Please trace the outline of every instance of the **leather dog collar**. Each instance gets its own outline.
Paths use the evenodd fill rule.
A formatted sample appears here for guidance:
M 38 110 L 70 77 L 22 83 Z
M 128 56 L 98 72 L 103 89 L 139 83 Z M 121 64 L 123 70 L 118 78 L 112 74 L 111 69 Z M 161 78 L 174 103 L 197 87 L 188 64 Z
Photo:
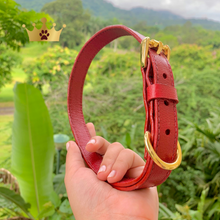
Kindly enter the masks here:
M 164 182 L 170 174 L 172 169 L 179 165 L 181 160 L 181 151 L 178 142 L 178 129 L 176 105 L 178 100 L 174 83 L 173 74 L 170 65 L 164 52 L 161 47 L 159 53 L 153 45 L 152 48 L 147 48 L 149 57 L 145 55 L 146 67 L 141 67 L 143 79 L 143 96 L 146 113 L 145 128 L 144 126 L 146 148 L 144 157 L 146 161 L 144 169 L 141 175 L 135 179 L 125 178 L 121 181 L 110 185 L 117 189 L 127 191 L 156 186 Z M 91 153 L 85 150 L 85 146 L 91 138 L 85 123 L 82 110 L 82 98 L 84 81 L 89 67 L 96 54 L 106 45 L 115 39 L 127 35 L 132 35 L 140 44 L 146 37 L 125 26 L 121 25 L 113 25 L 105 28 L 96 33 L 83 47 L 76 58 L 69 80 L 68 95 L 68 113 L 70 125 L 76 141 L 81 151 L 83 158 L 91 169 L 97 174 L 102 160 L 102 156 L 96 153 Z

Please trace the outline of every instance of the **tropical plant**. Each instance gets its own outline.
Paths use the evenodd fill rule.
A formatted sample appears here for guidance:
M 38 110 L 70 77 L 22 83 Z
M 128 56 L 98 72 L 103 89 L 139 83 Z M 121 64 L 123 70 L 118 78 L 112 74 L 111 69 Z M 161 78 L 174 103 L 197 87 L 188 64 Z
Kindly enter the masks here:
M 61 167 L 61 172 L 54 180 L 54 188 L 53 185 L 53 161 L 54 155 L 53 130 L 48 111 L 40 91 L 32 86 L 24 83 L 17 83 L 14 88 L 15 106 L 15 111 L 13 127 L 12 169 L 12 171 L 18 181 L 21 194 L 20 196 L 11 190 L 4 187 L 0 187 L 0 195 L 4 205 L 12 208 L 9 214 L 8 209 L 4 208 L 4 216 L 13 216 L 17 215 L 31 218 L 32 219 L 52 219 L 56 218 L 61 219 L 74 219 L 71 208 L 68 201 L 63 180 L 64 176 L 65 168 Z M 2 197 L 8 201 L 7 204 L 2 198 Z
M 172 204 L 176 203 L 181 205 L 176 207 L 179 211 L 188 215 L 190 210 L 191 213 L 196 213 L 195 210 L 201 209 L 201 202 L 202 204 L 202 214 L 198 219 L 211 219 L 215 220 L 220 218 L 220 204 L 219 200 L 220 172 L 219 167 L 220 159 L 220 123 L 219 110 L 216 110 L 216 113 L 210 113 L 211 117 L 206 120 L 206 124 L 201 126 L 191 123 L 189 125 L 185 130 L 181 131 L 180 139 L 183 151 L 183 161 L 180 167 L 171 173 L 171 174 L 167 181 L 161 185 L 160 190 L 162 194 L 161 201 L 167 204 L 169 208 L 173 211 L 175 210 Z
M 48 111 L 41 94 L 37 89 L 30 85 L 26 84 L 16 84 L 14 88 L 14 98 L 15 110 L 13 126 L 12 153 L 12 162 L 11 166 L 13 174 L 15 175 L 18 181 L 22 197 L 26 200 L 25 201 L 31 204 L 31 213 L 35 218 L 40 213 L 45 203 L 50 201 L 50 197 L 53 191 L 52 179 L 54 151 L 53 134 L 53 130 Z

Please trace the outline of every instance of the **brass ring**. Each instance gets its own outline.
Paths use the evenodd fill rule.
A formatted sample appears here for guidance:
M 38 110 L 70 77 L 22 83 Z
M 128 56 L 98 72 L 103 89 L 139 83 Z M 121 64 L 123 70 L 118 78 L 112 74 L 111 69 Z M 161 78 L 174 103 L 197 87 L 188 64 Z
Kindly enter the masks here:
M 182 155 L 181 148 L 179 142 L 177 142 L 177 156 L 176 161 L 172 162 L 174 163 L 169 163 L 165 162 L 159 158 L 155 151 L 154 150 L 151 144 L 150 139 L 150 132 L 146 131 L 145 136 L 144 134 L 145 144 L 146 148 L 149 154 L 152 159 L 157 165 L 163 169 L 168 170 L 173 170 L 177 168 L 181 163 L 182 159 Z

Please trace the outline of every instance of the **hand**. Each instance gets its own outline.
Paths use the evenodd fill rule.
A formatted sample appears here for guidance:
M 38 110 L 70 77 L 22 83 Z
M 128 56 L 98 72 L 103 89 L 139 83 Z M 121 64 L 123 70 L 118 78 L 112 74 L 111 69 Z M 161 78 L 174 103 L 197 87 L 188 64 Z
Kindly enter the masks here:
M 111 144 L 103 138 L 96 136 L 94 125 L 88 122 L 87 126 L 91 136 L 95 142 L 90 140 L 86 147 L 86 150 L 99 153 L 103 155 L 103 160 L 98 174 L 97 175 L 89 168 L 87 168 L 82 157 L 79 149 L 75 142 L 70 141 L 69 144 L 66 161 L 66 168 L 65 183 L 70 204 L 76 220 L 133 220 L 142 220 L 147 219 L 151 220 L 158 219 L 158 209 L 159 205 L 157 191 L 156 187 L 126 192 L 115 189 L 104 180 L 106 180 L 111 183 L 116 182 L 122 179 L 124 175 L 135 178 L 139 175 L 143 168 L 144 162 L 138 155 L 131 151 L 123 148 L 119 143 L 115 143 Z M 114 170 L 113 175 L 108 176 Z M 125 160 L 124 164 L 120 163 Z

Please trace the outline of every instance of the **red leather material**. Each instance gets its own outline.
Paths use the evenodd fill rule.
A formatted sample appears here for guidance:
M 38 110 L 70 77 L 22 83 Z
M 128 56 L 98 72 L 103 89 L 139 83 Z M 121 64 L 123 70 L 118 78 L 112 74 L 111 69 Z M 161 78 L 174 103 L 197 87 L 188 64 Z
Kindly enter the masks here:
M 153 99 L 163 98 L 165 99 L 169 99 L 175 101 L 177 104 L 178 102 L 177 92 L 176 89 L 172 86 L 171 86 L 160 84 L 154 84 L 147 87 L 147 102 L 148 102 Z M 166 102 L 167 106 L 169 104 L 167 100 Z
M 154 149 L 160 158 L 167 162 L 174 162 L 176 156 L 178 133 L 176 106 L 177 99 L 174 87 L 173 75 L 170 65 L 162 51 L 158 56 L 155 50 L 149 49 L 148 65 L 146 69 L 141 68 L 143 79 L 143 95 L 146 114 L 144 133 L 147 130 L 151 132 L 151 138 Z M 102 160 L 102 156 L 96 153 L 90 153 L 85 150 L 85 146 L 91 138 L 85 123 L 82 110 L 82 96 L 85 77 L 91 62 L 99 50 L 116 38 L 127 35 L 131 35 L 140 43 L 144 37 L 144 36 L 122 25 L 114 25 L 105 28 L 96 33 L 82 48 L 76 59 L 69 79 L 68 96 L 68 114 L 71 128 L 77 143 L 84 159 L 90 168 L 91 168 L 96 174 L 100 166 Z M 170 171 L 164 170 L 157 166 L 146 152 L 145 153 L 146 164 L 142 174 L 137 178 L 133 179 L 125 178 L 120 182 L 112 184 L 112 186 L 120 190 L 126 191 L 155 186 L 160 184 L 166 180 L 170 173 Z M 152 84 L 157 89 L 157 83 L 161 85 L 160 92 L 154 91 L 155 95 L 148 95 L 148 87 L 152 94 L 153 94 Z M 159 97 L 159 93 L 166 88 L 170 91 L 165 96 Z M 164 101 L 165 99 L 169 99 L 169 103 L 167 106 Z M 166 77 L 162 75 L 166 73 Z M 148 97 L 155 97 L 156 99 Z

